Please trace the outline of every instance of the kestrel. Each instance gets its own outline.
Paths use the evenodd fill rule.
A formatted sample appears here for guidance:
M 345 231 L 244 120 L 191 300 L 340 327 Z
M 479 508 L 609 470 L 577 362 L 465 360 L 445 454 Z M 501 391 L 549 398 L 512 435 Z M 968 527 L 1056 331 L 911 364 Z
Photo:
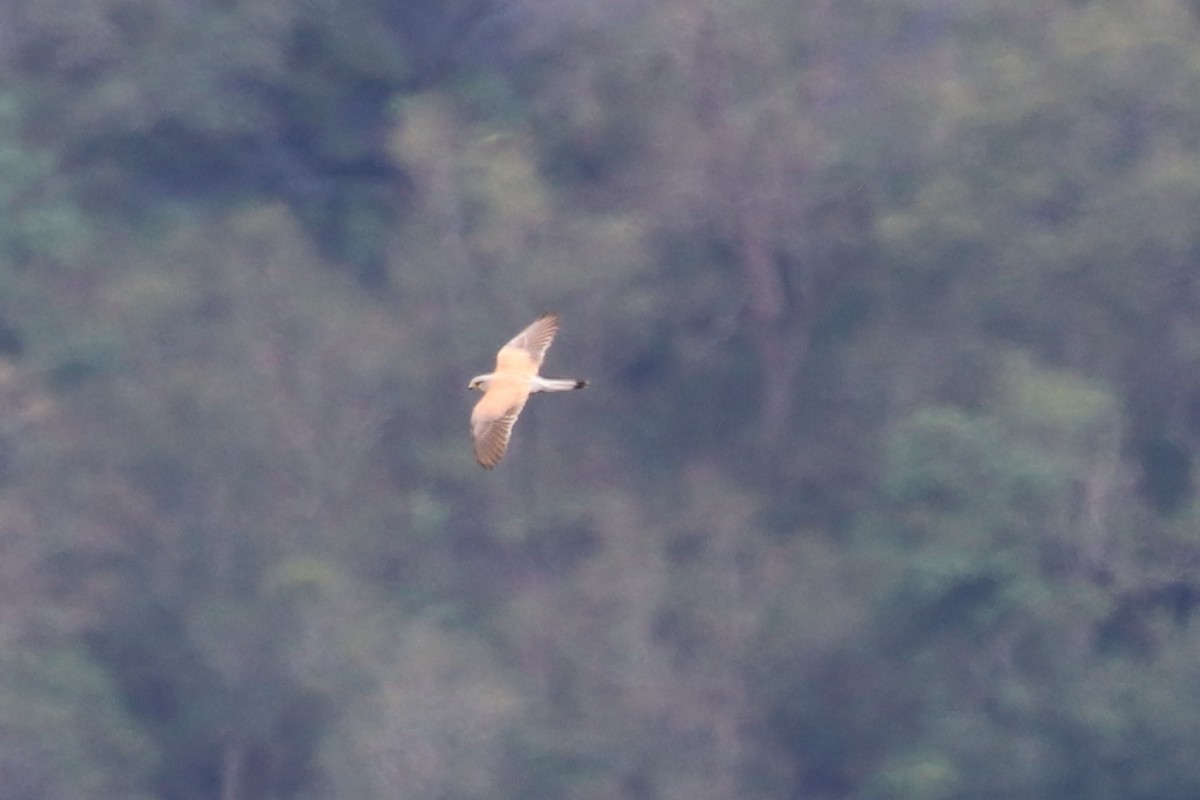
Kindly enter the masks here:
M 559 327 L 559 315 L 552 312 L 542 315 L 499 350 L 495 370 L 491 373 L 475 376 L 467 387 L 484 392 L 471 413 L 471 425 L 476 461 L 486 469 L 491 469 L 501 460 L 507 447 L 513 426 L 531 393 L 567 391 L 583 388 L 588 382 L 584 380 L 541 377 L 538 373 L 545 355 Z

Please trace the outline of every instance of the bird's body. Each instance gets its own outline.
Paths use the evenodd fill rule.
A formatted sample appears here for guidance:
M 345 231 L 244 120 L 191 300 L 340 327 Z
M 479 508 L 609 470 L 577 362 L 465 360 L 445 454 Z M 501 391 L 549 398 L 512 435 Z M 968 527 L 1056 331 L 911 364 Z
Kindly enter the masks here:
M 582 388 L 588 382 L 574 379 L 544 378 L 538 374 L 546 352 L 558 330 L 559 318 L 556 313 L 547 313 L 540 317 L 499 350 L 494 372 L 474 377 L 467 388 L 480 390 L 484 393 L 471 412 L 471 424 L 476 461 L 489 470 L 503 457 L 515 422 L 531 394 L 538 392 L 567 391 Z

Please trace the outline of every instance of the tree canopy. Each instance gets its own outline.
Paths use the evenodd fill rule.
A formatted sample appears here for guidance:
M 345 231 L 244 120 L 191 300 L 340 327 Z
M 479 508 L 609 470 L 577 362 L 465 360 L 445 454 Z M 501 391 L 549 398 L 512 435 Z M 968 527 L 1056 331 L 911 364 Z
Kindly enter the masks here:
M 1193 465 L 1200 442 L 1200 11 L 1187 1 L 691 0 L 551 1 L 19 0 L 0 9 L 0 548 L 0 794 L 7 798 L 600 800 L 1122 798 L 1194 797 L 1200 789 L 1199 679 L 1200 513 Z M 592 379 L 587 391 L 529 404 L 503 464 L 484 474 L 471 460 L 466 383 L 512 334 L 547 309 L 564 319 L 544 371 Z

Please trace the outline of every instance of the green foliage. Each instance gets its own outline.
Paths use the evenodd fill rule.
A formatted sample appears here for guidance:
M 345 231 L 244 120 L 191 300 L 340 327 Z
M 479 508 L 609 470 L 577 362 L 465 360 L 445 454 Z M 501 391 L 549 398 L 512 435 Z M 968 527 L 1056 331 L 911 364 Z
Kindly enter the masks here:
M 89 223 L 74 201 L 59 175 L 55 156 L 52 151 L 30 145 L 23 140 L 21 128 L 22 109 L 16 95 L 9 90 L 0 94 L 0 208 L 3 212 L 0 224 L 0 287 L 9 298 L 9 304 L 18 299 L 28 299 L 28 281 L 21 280 L 20 271 L 35 266 L 74 267 L 84 255 L 90 238 Z
M 936 3 L 896 0 L 610 3 L 377 0 L 226 2 L 33 0 L 8 20 L 0 126 L 0 467 L 1 613 L 0 760 L 29 797 L 285 798 L 832 798 L 1191 797 L 1196 794 L 1196 491 L 1193 465 L 1200 436 L 1195 220 L 1200 209 L 1200 78 L 1196 9 L 1184 0 Z M 592 378 L 588 391 L 529 403 L 501 468 L 483 475 L 470 460 L 465 384 L 522 322 L 551 307 L 565 319 L 544 371 Z
M 153 743 L 126 713 L 112 683 L 97 664 L 75 649 L 27 650 L 8 647 L 2 662 L 0 687 L 0 761 L 4 766 L 1 783 L 5 797 L 21 800 L 49 797 L 71 800 L 151 797 L 148 779 L 157 757 Z
M 429 619 L 415 619 L 399 628 L 383 615 L 361 621 L 352 662 L 372 678 L 369 690 L 359 692 L 325 748 L 326 780 L 321 789 L 329 798 L 380 797 L 409 789 L 427 796 L 474 797 L 496 792 L 505 736 L 523 712 L 524 701 L 489 649 L 466 633 L 444 627 Z
M 879 505 L 862 519 L 850 557 L 859 563 L 852 573 L 872 611 L 872 634 L 843 644 L 826 658 L 855 675 L 860 691 L 895 710 L 888 725 L 869 730 L 871 715 L 852 702 L 832 703 L 810 693 L 831 690 L 821 659 L 806 671 L 797 690 L 811 698 L 782 705 L 774 729 L 781 736 L 815 737 L 806 718 L 826 719 L 836 712 L 842 737 L 819 753 L 806 778 L 815 784 L 855 772 L 870 776 L 860 790 L 867 797 L 1013 796 L 1037 786 L 1066 786 L 1082 780 L 1093 791 L 1105 791 L 1107 777 L 1077 772 L 1075 759 L 1095 743 L 1088 714 L 1113 713 L 1114 696 L 1072 706 L 1057 726 L 1048 724 L 1044 711 L 1053 693 L 1077 680 L 1124 667 L 1089 658 L 1089 639 L 1111 606 L 1103 593 L 1080 578 L 1090 568 L 1089 536 L 1105 536 L 1078 507 L 1076 486 L 1087 486 L 1114 454 L 1120 440 L 1114 400 L 1104 388 L 1076 376 L 1036 368 L 1026 357 L 1004 358 L 987 411 L 970 412 L 943 406 L 922 407 L 893 426 L 882 451 Z
M 1111 397 L 1105 390 L 1079 378 L 1035 369 L 1026 359 L 1009 359 L 999 382 L 1003 389 L 994 402 L 995 414 L 973 415 L 951 408 L 925 407 L 897 425 L 889 436 L 883 456 L 881 481 L 892 527 L 869 534 L 893 539 L 905 549 L 902 558 L 915 569 L 910 580 L 917 592 L 941 604 L 958 592 L 965 594 L 951 605 L 962 610 L 972 601 L 990 606 L 1009 594 L 1004 587 L 1016 580 L 1010 599 L 1023 598 L 1022 603 L 1041 602 L 1042 570 L 1057 570 L 1077 558 L 1076 526 L 1073 487 L 1086 481 L 1089 470 L 1112 454 L 1119 441 Z

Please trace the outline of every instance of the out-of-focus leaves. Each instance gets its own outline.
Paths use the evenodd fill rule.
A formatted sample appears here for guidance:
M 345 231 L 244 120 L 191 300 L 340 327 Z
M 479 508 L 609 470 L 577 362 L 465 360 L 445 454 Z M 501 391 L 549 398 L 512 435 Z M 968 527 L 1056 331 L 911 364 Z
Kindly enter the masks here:
M 1194 462 L 1200 431 L 1196 262 L 1200 76 L 1194 8 L 1180 0 L 1068 3 L 897 0 L 685 2 L 240 2 L 23 0 L 3 7 L 5 99 L 0 114 L 0 450 L 0 642 L 12 653 L 53 653 L 85 641 L 159 759 L 140 761 L 136 736 L 101 756 L 72 746 L 65 760 L 98 780 L 152 774 L 164 800 L 246 797 L 369 799 L 401 793 L 473 797 L 1192 797 L 1197 739 L 1189 704 L 1197 607 Z M 544 371 L 593 379 L 587 391 L 530 400 L 501 468 L 484 475 L 470 459 L 466 378 L 490 368 L 497 347 L 537 313 L 555 308 L 565 320 Z M 105 707 L 89 661 L 48 685 L 24 675 L 31 729 L 67 743 L 77 691 Z M 29 766 L 23 741 L 0 741 L 0 761 Z
M 155 746 L 127 714 L 113 684 L 97 664 L 75 650 L 9 650 L 4 657 L 0 695 L 0 788 L 6 797 L 23 800 L 54 796 L 66 800 L 93 798 L 151 798 L 149 778 L 157 757 Z

